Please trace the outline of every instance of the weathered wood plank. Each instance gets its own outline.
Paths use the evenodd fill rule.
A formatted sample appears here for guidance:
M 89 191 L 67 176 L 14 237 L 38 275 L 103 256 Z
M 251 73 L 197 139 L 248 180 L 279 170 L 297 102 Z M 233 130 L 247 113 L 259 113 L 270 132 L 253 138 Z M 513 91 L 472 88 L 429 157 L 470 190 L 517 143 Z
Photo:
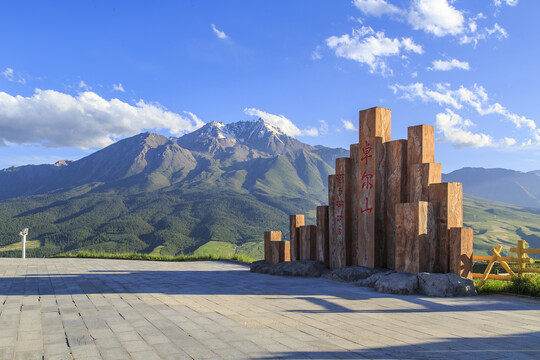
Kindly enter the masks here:
M 317 260 L 321 261 L 328 267 L 330 263 L 329 258 L 330 253 L 329 248 L 329 206 L 318 206 L 317 209 L 316 219 L 317 233 Z
M 273 254 L 273 249 L 271 243 L 276 242 L 278 242 L 282 240 L 282 235 L 281 231 L 268 231 L 264 232 L 264 260 L 269 263 L 273 264 L 275 262 L 273 262 L 275 258 Z M 279 258 L 278 256 L 278 260 L 279 262 Z
M 429 223 L 434 229 L 435 219 L 435 214 L 433 210 L 438 205 L 421 201 L 419 202 L 396 204 L 396 247 L 395 270 L 413 273 L 418 273 L 424 271 L 428 271 L 429 265 L 429 256 L 431 249 L 433 233 L 429 231 Z
M 439 203 L 439 214 L 438 231 L 440 243 L 439 257 L 436 262 L 434 272 L 440 272 L 445 273 L 449 272 L 449 236 L 448 231 L 453 227 L 463 227 L 463 205 L 462 184 L 457 182 L 447 183 L 429 184 L 429 201 Z
M 350 158 L 338 158 L 336 161 L 336 171 L 334 189 L 334 220 L 336 233 L 331 237 L 331 241 L 329 245 L 330 251 L 330 268 L 333 269 L 347 266 L 352 264 L 351 255 L 351 248 L 352 244 L 350 228 L 351 224 L 350 213 L 351 215 L 350 206 L 351 206 L 349 189 L 350 165 Z
M 299 228 L 300 240 L 300 260 L 317 260 L 317 250 L 316 246 L 317 242 L 316 238 L 317 234 L 317 230 L 315 225 L 304 225 Z
M 357 256 L 359 265 L 371 267 L 386 266 L 386 255 L 384 249 L 386 245 L 384 220 L 385 214 L 385 205 L 384 196 L 386 160 L 383 143 L 390 140 L 391 110 L 377 107 L 361 111 L 359 123 L 359 170 L 358 227 L 358 249 Z
M 469 227 L 454 227 L 449 230 L 449 272 L 462 276 L 462 277 L 472 279 L 473 251 L 473 229 Z
M 396 233 L 395 226 L 395 208 L 397 204 L 406 202 L 407 170 L 407 140 L 396 140 L 387 142 L 385 144 L 387 156 L 386 196 L 385 198 L 386 204 L 385 208 L 386 212 L 385 222 L 386 230 L 386 267 L 390 269 L 395 269 L 395 237 Z
M 408 158 L 407 160 L 408 166 L 423 163 L 434 163 L 434 127 L 427 125 L 420 125 L 408 127 L 408 145 L 407 154 Z
M 358 222 L 359 188 L 359 144 L 350 144 L 350 175 L 349 179 L 350 207 L 350 214 L 351 223 L 350 230 L 351 252 L 350 257 L 352 265 L 358 265 Z
M 429 201 L 429 184 L 440 183 L 442 180 L 441 167 L 441 163 L 422 163 L 420 164 L 413 164 L 408 167 L 408 191 L 407 189 L 408 197 L 407 202 L 425 201 Z
M 290 255 L 291 261 L 298 260 L 299 258 L 299 234 L 298 227 L 305 225 L 305 220 L 304 215 L 289 215 L 290 223 Z

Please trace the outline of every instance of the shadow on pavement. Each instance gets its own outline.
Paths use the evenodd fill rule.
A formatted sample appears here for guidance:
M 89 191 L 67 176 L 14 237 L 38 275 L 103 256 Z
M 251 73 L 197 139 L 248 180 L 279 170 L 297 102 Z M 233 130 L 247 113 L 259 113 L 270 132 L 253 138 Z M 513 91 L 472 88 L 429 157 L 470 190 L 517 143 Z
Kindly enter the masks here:
M 285 311 L 304 313 L 411 313 L 471 311 L 520 310 L 538 310 L 540 302 L 510 301 L 493 297 L 465 298 L 457 298 L 442 302 L 422 296 L 403 296 L 383 294 L 370 289 L 318 278 L 294 278 L 251 273 L 246 268 L 237 270 L 209 271 L 93 271 L 69 274 L 28 274 L 24 276 L 0 277 L 0 295 L 65 295 L 88 294 L 151 294 L 182 295 L 262 295 L 271 298 L 277 296 L 290 296 L 295 300 L 301 299 L 313 304 L 317 309 L 313 310 L 291 308 Z M 358 301 L 367 300 L 373 298 L 396 298 L 415 305 L 408 309 L 387 307 L 359 310 Z M 340 300 L 355 300 L 355 309 L 350 309 L 343 305 L 336 303 Z

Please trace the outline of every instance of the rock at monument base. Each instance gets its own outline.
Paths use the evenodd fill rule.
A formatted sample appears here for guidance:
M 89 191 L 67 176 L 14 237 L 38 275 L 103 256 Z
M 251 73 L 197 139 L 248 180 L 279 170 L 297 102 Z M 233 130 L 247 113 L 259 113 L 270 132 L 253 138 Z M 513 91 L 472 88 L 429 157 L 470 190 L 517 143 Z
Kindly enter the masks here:
M 270 264 L 265 260 L 258 260 L 260 261 L 255 261 L 251 263 L 250 268 L 250 272 L 263 273 L 268 274 L 270 273 L 272 269 L 272 265 Z
M 262 273 L 274 275 L 287 276 L 310 277 L 320 277 L 325 273 L 330 271 L 327 268 L 322 262 L 313 260 L 300 260 L 280 263 L 272 265 L 263 260 L 252 262 L 250 270 L 252 272 Z
M 359 280 L 354 284 L 357 286 L 365 287 L 369 287 L 373 288 L 378 280 L 382 277 L 387 275 L 394 271 L 389 271 L 387 272 L 381 272 L 375 273 L 369 277 L 365 279 Z
M 381 273 L 385 274 L 391 272 L 386 269 L 372 268 L 361 266 L 351 266 L 349 267 L 344 267 L 335 269 L 328 273 L 324 275 L 324 277 L 331 280 L 347 282 L 357 282 L 360 280 L 366 279 L 370 277 L 375 274 Z
M 374 269 L 360 266 L 346 267 L 330 270 L 320 261 L 302 260 L 281 263 L 272 265 L 264 260 L 252 262 L 250 270 L 252 272 L 274 275 L 306 277 L 322 277 L 330 280 L 353 283 L 357 286 L 371 287 L 379 292 L 391 294 L 406 295 L 418 294 L 433 297 L 454 297 L 473 296 L 477 295 L 473 281 L 455 274 L 443 273 L 425 273 L 414 274 L 378 268 Z
M 405 295 L 409 295 L 416 294 L 418 289 L 418 284 L 419 282 L 417 277 L 415 274 L 405 273 L 391 273 L 380 277 L 374 285 L 374 289 L 379 292 L 391 294 Z
M 469 279 L 463 278 L 458 275 L 449 273 L 421 273 L 417 274 L 419 290 L 417 291 L 421 294 L 433 297 L 448 297 L 469 296 L 473 296 L 477 294 L 473 281 Z

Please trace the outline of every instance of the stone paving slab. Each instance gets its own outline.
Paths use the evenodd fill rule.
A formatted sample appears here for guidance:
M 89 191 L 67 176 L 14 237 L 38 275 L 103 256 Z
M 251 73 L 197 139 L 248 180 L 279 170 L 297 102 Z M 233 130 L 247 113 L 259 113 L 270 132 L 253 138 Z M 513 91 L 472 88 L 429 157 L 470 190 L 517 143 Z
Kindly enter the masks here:
M 540 359 L 540 301 L 512 296 L 481 296 L 470 298 L 431 298 L 419 296 L 397 296 L 378 293 L 371 289 L 322 279 L 278 277 L 250 272 L 247 266 L 223 262 L 159 262 L 91 259 L 14 259 L 1 258 L 0 263 L 0 359 L 336 359 Z

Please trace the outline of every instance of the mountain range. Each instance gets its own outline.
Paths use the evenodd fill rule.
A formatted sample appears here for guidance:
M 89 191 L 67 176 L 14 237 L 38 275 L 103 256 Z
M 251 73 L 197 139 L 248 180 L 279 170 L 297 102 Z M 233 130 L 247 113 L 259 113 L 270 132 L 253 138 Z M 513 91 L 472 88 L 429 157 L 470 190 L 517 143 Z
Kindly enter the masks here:
M 224 241 L 242 247 L 242 251 L 249 252 L 260 248 L 261 233 L 269 228 L 280 229 L 286 234 L 287 221 L 289 213 L 307 213 L 326 200 L 327 176 L 332 173 L 335 158 L 349 155 L 347 150 L 308 145 L 288 136 L 279 129 L 262 120 L 225 124 L 212 122 L 193 132 L 178 138 L 168 138 L 154 133 L 143 133 L 120 141 L 77 161 L 62 161 L 52 165 L 33 165 L 9 168 L 0 171 L 0 245 L 14 243 L 21 226 L 31 227 L 32 239 L 39 239 L 42 246 L 35 250 L 37 256 L 81 249 L 115 251 L 139 251 L 150 252 L 159 247 L 159 251 L 169 255 L 193 251 L 208 241 Z
M 540 170 L 525 172 L 499 168 L 490 168 L 492 169 L 466 167 L 452 172 L 448 174 L 443 174 L 443 181 L 450 182 L 462 182 L 464 192 L 481 198 L 528 207 L 540 208 Z
M 39 246 L 29 250 L 29 256 L 45 256 L 76 250 L 135 251 L 168 255 L 193 252 L 211 242 L 219 242 L 256 258 L 262 255 L 262 233 L 268 229 L 281 230 L 284 238 L 288 238 L 288 214 L 306 213 L 308 223 L 314 223 L 316 205 L 327 203 L 327 177 L 334 172 L 335 158 L 349 156 L 348 150 L 308 145 L 288 136 L 278 128 L 260 119 L 227 124 L 212 122 L 178 139 L 148 132 L 124 139 L 77 161 L 61 161 L 51 165 L 30 165 L 0 170 L 0 247 L 17 242 L 20 228 L 30 227 L 30 239 L 39 241 Z M 484 251 L 501 237 L 499 230 L 503 229 L 502 241 L 524 238 L 540 247 L 540 228 L 528 224 L 540 219 L 540 171 L 525 173 L 502 169 L 465 168 L 443 175 L 443 181 L 460 181 L 469 196 L 465 196 L 465 222 L 475 228 L 475 246 Z M 20 256 L 19 252 L 5 251 L 0 256 Z M 511 206 L 490 202 L 485 199 L 515 204 Z M 492 225 L 485 227 L 484 220 Z

